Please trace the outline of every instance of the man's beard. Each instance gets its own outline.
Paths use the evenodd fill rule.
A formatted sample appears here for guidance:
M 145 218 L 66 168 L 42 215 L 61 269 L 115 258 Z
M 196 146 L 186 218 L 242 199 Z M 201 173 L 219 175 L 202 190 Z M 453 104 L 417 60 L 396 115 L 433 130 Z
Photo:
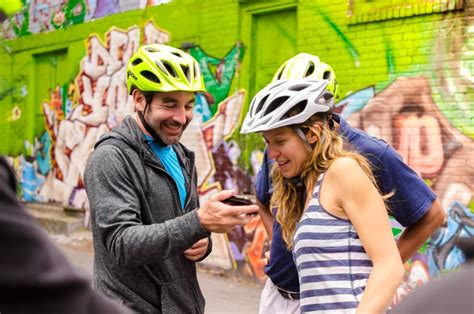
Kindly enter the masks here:
M 168 146 L 171 145 L 177 144 L 179 141 L 182 135 L 182 133 L 177 137 L 169 138 L 158 132 L 157 131 L 157 135 L 161 138 L 160 139 L 163 143 L 164 144 Z
M 181 127 L 181 133 L 177 136 L 169 137 L 164 134 L 163 133 L 160 129 L 159 126 L 162 126 L 164 122 L 162 121 L 161 120 L 160 125 L 156 126 L 148 121 L 146 120 L 147 124 L 153 129 L 155 133 L 159 138 L 159 139 L 163 144 L 167 146 L 177 144 L 180 140 L 187 126 L 189 125 L 190 121 L 187 121 L 185 125 Z

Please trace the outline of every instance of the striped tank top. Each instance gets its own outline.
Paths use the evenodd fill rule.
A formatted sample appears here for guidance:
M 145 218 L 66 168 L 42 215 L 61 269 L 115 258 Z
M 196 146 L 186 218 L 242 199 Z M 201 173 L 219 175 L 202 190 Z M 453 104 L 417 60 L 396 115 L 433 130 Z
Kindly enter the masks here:
M 361 299 L 369 276 L 372 269 L 372 262 L 363 247 L 354 227 L 349 220 L 336 217 L 325 210 L 320 204 L 319 192 L 324 177 L 324 173 L 319 176 L 313 192 L 312 197 L 297 226 L 294 238 L 293 255 L 297 267 L 300 284 L 300 305 L 302 313 L 354 313 Z

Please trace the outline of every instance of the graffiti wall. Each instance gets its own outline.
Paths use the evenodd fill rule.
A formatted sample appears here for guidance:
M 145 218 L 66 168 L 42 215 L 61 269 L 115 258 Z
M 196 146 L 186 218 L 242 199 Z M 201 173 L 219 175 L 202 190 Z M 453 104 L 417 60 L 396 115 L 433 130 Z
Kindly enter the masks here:
M 73 46 L 75 51 L 80 51 L 79 63 L 66 83 L 58 81 L 45 100 L 35 104 L 44 123 L 44 130 L 31 139 L 24 134 L 24 124 L 15 123 L 26 114 L 23 103 L 36 92 L 30 81 L 32 77 L 19 70 L 10 78 L 0 81 L 0 105 L 9 102 L 6 122 L 14 139 L 22 141 L 23 152 L 10 157 L 20 179 L 21 197 L 28 202 L 56 202 L 68 206 L 89 209 L 82 179 L 86 161 L 97 139 L 135 111 L 125 85 L 125 64 L 141 43 L 169 43 L 187 50 L 200 63 L 208 92 L 197 95 L 193 119 L 182 138 L 183 143 L 196 153 L 199 193 L 202 203 L 213 193 L 222 189 L 235 189 L 237 193 L 253 194 L 254 177 L 262 160 L 263 143 L 238 136 L 239 124 L 252 96 L 248 94 L 251 84 L 262 86 L 269 82 L 255 82 L 253 41 L 262 49 L 270 38 L 257 38 L 251 41 L 242 40 L 254 36 L 249 18 L 227 24 L 218 37 L 214 31 L 201 31 L 199 23 L 216 24 L 215 19 L 229 20 L 254 5 L 233 3 L 234 11 L 223 12 L 224 1 L 205 7 L 188 26 L 174 26 L 178 13 L 193 17 L 196 10 L 180 11 L 174 1 L 104 1 L 76 0 L 72 1 L 26 1 L 23 9 L 4 25 L 4 38 L 9 39 L 46 32 L 87 22 L 93 23 L 98 18 L 159 4 L 176 5 L 166 12 L 174 12 L 175 16 L 147 20 L 137 26 L 136 20 L 121 28 L 111 22 L 101 31 L 88 31 L 81 42 Z M 348 21 L 343 18 L 354 3 L 341 1 L 329 7 L 329 1 L 298 1 L 298 51 L 316 54 L 335 68 L 343 96 L 337 104 L 337 110 L 350 124 L 392 144 L 406 163 L 415 170 L 436 193 L 449 217 L 446 226 L 438 230 L 412 260 L 406 264 L 406 277 L 393 302 L 398 302 L 409 292 L 440 273 L 454 269 L 464 262 L 464 257 L 454 243 L 458 237 L 474 236 L 474 206 L 473 199 L 474 165 L 472 159 L 474 131 L 473 113 L 474 79 L 472 71 L 472 10 L 466 5 L 465 10 L 439 14 L 412 16 L 406 20 L 401 17 L 360 23 L 353 17 Z M 235 273 L 259 282 L 264 282 L 264 253 L 268 248 L 268 240 L 260 218 L 256 216 L 249 224 L 224 235 L 213 235 L 214 251 L 202 265 L 228 273 Z M 392 221 L 394 234 L 399 235 L 403 229 L 396 221 Z M 279 64 L 265 64 L 265 68 L 278 69 Z M 370 12 L 371 1 L 362 8 Z M 230 35 L 248 32 L 250 36 Z M 256 7 L 275 5 L 259 3 Z
M 153 6 L 170 2 L 173 0 L 119 0 L 115 1 L 103 0 L 23 0 L 23 8 L 15 14 L 11 18 L 4 21 L 0 38 L 11 39 L 27 35 L 51 31 L 90 21 L 96 19 L 127 11 L 146 8 L 148 6 Z
M 97 139 L 123 119 L 125 115 L 133 112 L 133 106 L 130 101 L 125 84 L 125 68 L 128 60 L 140 43 L 140 28 L 132 27 L 125 31 L 113 29 L 106 34 L 107 42 L 102 42 L 97 35 L 91 35 L 86 41 L 87 54 L 82 60 L 79 73 L 73 82 L 56 88 L 50 92 L 50 97 L 41 104 L 46 130 L 40 138 L 35 138 L 33 143 L 25 142 L 29 154 L 16 163 L 21 165 L 21 184 L 25 200 L 62 203 L 66 206 L 81 208 L 87 207 L 87 199 L 82 179 L 86 161 Z M 156 42 L 166 41 L 169 35 L 156 28 L 150 29 L 154 24 L 146 24 L 145 41 Z

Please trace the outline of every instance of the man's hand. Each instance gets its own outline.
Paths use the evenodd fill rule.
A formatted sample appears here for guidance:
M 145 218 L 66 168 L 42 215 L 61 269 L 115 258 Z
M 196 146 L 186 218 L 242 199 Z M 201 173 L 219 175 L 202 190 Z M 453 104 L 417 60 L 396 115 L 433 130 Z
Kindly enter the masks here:
M 230 197 L 234 194 L 234 190 L 225 190 L 211 196 L 207 202 L 197 211 L 199 219 L 204 228 L 210 232 L 223 233 L 230 232 L 234 226 L 248 224 L 252 218 L 251 214 L 258 212 L 258 208 L 256 205 L 240 206 L 232 206 L 222 203 L 222 201 Z
M 195 243 L 193 246 L 185 251 L 184 252 L 185 257 L 192 261 L 198 261 L 206 254 L 209 243 L 209 238 L 203 238 Z

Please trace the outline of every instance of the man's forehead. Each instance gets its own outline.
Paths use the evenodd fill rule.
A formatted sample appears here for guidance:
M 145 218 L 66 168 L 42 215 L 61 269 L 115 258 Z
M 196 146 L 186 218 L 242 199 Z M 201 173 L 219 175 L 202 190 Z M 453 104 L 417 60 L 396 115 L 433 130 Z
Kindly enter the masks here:
M 165 100 L 176 100 L 174 101 L 182 100 L 180 101 L 185 100 L 186 102 L 193 101 L 194 101 L 195 97 L 195 93 L 194 92 L 182 91 L 174 91 L 170 92 L 156 92 L 155 95 L 159 98 Z

